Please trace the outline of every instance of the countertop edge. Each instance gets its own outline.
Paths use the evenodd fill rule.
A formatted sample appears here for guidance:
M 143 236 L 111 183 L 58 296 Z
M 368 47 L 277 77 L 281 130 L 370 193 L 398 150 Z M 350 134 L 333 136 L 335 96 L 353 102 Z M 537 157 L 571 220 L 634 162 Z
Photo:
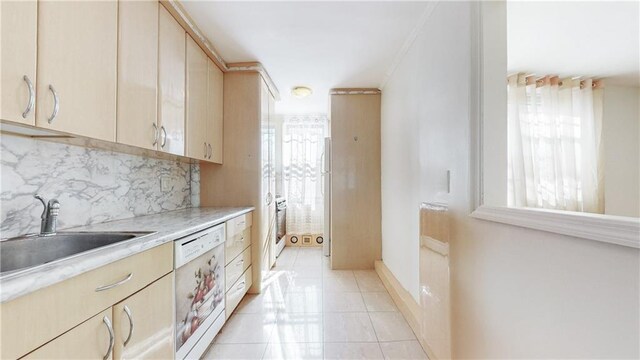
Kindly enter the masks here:
M 152 220 L 196 209 L 200 211 L 222 211 L 223 215 L 214 217 L 174 230 L 159 230 L 153 233 L 126 241 L 90 251 L 57 261 L 21 271 L 0 276 L 0 303 L 8 302 L 31 293 L 117 261 L 153 248 L 205 229 L 225 222 L 238 216 L 254 211 L 255 207 L 247 206 L 245 207 L 229 207 L 193 208 L 137 217 L 70 229 L 66 229 L 63 231 L 87 231 L 112 226 L 116 227 L 121 226 L 120 230 L 133 231 L 126 223 L 147 220 Z M 142 223 L 140 231 L 153 231 L 153 229 L 146 229 Z

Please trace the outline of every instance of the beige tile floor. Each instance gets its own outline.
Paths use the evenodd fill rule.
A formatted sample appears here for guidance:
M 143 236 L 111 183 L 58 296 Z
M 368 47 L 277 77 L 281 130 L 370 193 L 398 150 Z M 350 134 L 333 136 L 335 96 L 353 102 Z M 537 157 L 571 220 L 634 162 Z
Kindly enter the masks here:
M 264 279 L 265 290 L 259 295 L 247 295 L 215 339 L 204 359 L 428 359 L 410 327 L 395 305 L 375 271 L 331 271 L 320 249 L 287 247 L 278 259 L 275 267 Z

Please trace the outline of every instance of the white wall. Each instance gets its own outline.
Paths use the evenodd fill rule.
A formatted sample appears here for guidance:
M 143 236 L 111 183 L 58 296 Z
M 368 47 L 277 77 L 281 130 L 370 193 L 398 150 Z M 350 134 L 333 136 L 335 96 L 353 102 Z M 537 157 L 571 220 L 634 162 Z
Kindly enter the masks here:
M 440 2 L 436 7 L 410 49 L 383 89 L 382 106 L 382 194 L 383 260 L 404 287 L 416 297 L 418 292 L 418 204 L 423 201 L 447 200 L 451 214 L 452 344 L 454 358 L 606 357 L 610 358 L 639 357 L 640 339 L 640 263 L 638 250 L 473 219 L 469 217 L 470 195 L 469 87 L 470 47 L 469 3 Z M 452 193 L 444 196 L 442 176 L 445 169 L 452 171 Z
M 629 87 L 605 85 L 604 94 L 603 135 L 604 153 L 605 209 L 605 214 L 640 217 L 640 89 L 636 87 Z

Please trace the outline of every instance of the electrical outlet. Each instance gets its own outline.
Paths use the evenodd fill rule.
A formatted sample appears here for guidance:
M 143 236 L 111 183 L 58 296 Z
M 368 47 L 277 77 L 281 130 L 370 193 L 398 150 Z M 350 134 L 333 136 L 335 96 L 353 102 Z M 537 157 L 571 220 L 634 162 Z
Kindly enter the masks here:
M 164 176 L 160 176 L 160 188 L 162 192 L 167 192 L 172 190 L 172 186 L 170 180 L 171 180 L 169 176 L 163 175 Z

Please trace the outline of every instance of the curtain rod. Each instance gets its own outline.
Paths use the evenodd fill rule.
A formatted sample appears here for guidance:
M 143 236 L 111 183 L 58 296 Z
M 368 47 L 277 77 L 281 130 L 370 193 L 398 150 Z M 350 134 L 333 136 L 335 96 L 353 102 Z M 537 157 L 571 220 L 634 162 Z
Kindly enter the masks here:
M 553 75 L 540 76 L 530 75 L 525 76 L 526 85 L 536 85 L 536 87 L 540 87 L 546 85 L 552 85 L 563 86 L 563 82 L 567 80 L 578 81 L 578 78 L 565 78 L 565 80 L 561 80 L 559 76 Z M 591 85 L 592 89 L 597 89 L 604 88 L 604 81 L 601 79 L 591 79 L 592 84 Z M 588 80 L 579 80 L 579 85 L 581 89 L 584 89 Z M 519 74 L 514 74 L 507 77 L 507 84 L 509 81 L 509 79 L 515 76 L 518 77 L 524 75 L 523 73 Z

